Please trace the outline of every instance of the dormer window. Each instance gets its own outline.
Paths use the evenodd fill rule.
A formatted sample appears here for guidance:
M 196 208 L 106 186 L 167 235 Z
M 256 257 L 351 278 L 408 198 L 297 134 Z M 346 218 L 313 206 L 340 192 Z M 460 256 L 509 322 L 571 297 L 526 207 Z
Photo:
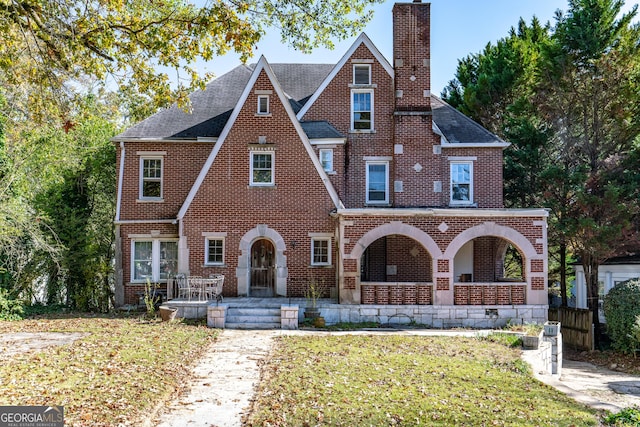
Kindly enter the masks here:
M 264 115 L 270 114 L 269 105 L 269 96 L 267 95 L 260 95 L 258 97 L 257 114 Z
M 371 85 L 371 64 L 354 64 L 353 69 L 353 83 L 356 85 Z

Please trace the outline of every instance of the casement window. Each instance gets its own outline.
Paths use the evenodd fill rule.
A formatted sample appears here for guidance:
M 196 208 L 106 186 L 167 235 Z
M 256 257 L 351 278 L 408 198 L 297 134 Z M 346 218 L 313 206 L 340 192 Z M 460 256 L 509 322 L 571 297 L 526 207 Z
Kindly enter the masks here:
M 205 265 L 224 265 L 224 238 L 220 237 L 208 237 L 204 240 L 206 241 L 205 252 Z
M 250 152 L 250 185 L 255 186 L 274 186 L 274 152 L 257 151 L 257 152 Z
M 270 113 L 269 106 L 269 96 L 267 95 L 259 95 L 258 97 L 257 114 L 265 115 Z
M 368 130 L 373 130 L 373 90 L 369 89 L 352 89 L 351 94 L 352 99 L 351 106 L 351 130 L 355 131 Z
M 320 149 L 319 152 L 320 163 L 321 163 L 324 170 L 324 171 L 328 172 L 332 172 L 334 171 L 333 164 L 333 149 Z
M 389 163 L 386 161 L 368 161 L 366 164 L 366 204 L 389 204 Z
M 177 273 L 178 255 L 178 243 L 177 239 L 137 239 L 132 241 L 132 249 L 131 282 L 146 282 L 147 279 L 154 283 L 159 282 L 165 282 L 168 277 Z
M 353 83 L 356 85 L 371 85 L 371 64 L 354 64 L 353 69 Z
M 163 189 L 163 156 L 146 156 L 140 158 L 140 199 L 148 199 L 157 200 L 162 199 Z
M 473 202 L 473 162 L 469 161 L 457 161 L 450 164 L 450 203 L 459 205 L 472 204 Z
M 311 264 L 315 266 L 326 266 L 331 265 L 331 237 L 313 237 L 311 241 Z

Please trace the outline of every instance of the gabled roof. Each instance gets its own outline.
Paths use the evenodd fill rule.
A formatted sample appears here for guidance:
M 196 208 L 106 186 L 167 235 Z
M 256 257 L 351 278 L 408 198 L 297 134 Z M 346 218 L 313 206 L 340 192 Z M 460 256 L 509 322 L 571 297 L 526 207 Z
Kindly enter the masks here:
M 195 140 L 199 138 L 218 138 L 221 134 L 258 64 L 239 66 L 209 83 L 204 91 L 194 92 L 190 97 L 192 105 L 192 113 L 186 113 L 176 106 L 160 111 L 115 137 L 112 141 L 153 140 Z M 269 66 L 283 91 L 290 107 L 299 121 L 360 45 L 364 44 L 372 53 L 389 74 L 393 77 L 393 68 L 366 35 L 362 33 L 343 56 L 337 64 L 274 64 Z M 433 130 L 443 137 L 442 147 L 477 146 L 506 147 L 510 145 L 436 96 L 431 95 L 431 104 L 433 115 Z M 329 122 L 302 122 L 302 127 L 309 138 L 344 138 Z
M 434 130 L 444 138 L 443 147 L 448 146 L 455 146 L 459 144 L 486 145 L 505 147 L 509 144 L 448 104 L 437 96 L 431 95 L 431 105 L 433 116 Z
M 297 132 L 301 142 L 315 167 L 317 172 L 334 204 L 336 209 L 345 208 L 329 179 L 313 149 L 309 140 L 295 114 L 287 96 L 280 85 L 274 72 L 263 55 L 254 68 L 252 73 L 235 105 L 214 146 L 189 193 L 177 215 L 177 219 L 181 220 L 185 215 L 198 192 L 208 173 L 217 155 L 225 141 L 248 97 L 261 72 L 264 70 L 274 88 L 275 96 L 277 96 L 284 107 L 291 121 Z
M 363 43 L 370 51 L 391 77 L 395 74 L 391 65 L 381 53 L 365 33 L 361 33 L 360 35 L 326 77 L 319 87 L 313 94 L 309 100 L 297 114 L 297 118 L 301 119 L 308 110 L 322 93 L 329 84 L 343 67 L 359 46 Z
M 174 105 L 153 115 L 113 138 L 114 141 L 126 141 L 140 139 L 150 140 L 159 139 L 195 139 L 199 137 L 218 137 L 228 120 L 257 64 L 239 66 L 209 83 L 204 90 L 195 92 L 190 96 L 192 112 L 188 113 Z M 317 89 L 320 84 L 333 68 L 333 64 L 273 64 L 273 71 L 279 81 L 283 82 L 282 87 L 296 113 Z

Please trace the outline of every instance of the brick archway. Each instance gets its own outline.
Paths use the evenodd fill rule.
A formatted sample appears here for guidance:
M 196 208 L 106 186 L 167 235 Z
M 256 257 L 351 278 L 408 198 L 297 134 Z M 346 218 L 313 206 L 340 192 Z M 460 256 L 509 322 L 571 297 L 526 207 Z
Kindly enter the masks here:
M 365 233 L 354 246 L 350 254 L 349 258 L 358 260 L 362 255 L 368 246 L 380 238 L 391 235 L 402 235 L 410 238 L 421 244 L 429 253 L 434 261 L 442 256 L 442 252 L 430 235 L 423 231 L 413 226 L 398 221 L 394 221 L 389 223 L 379 226 Z
M 236 276 L 238 283 L 238 296 L 247 296 L 249 289 L 251 266 L 251 248 L 254 242 L 264 237 L 273 243 L 276 252 L 275 257 L 276 270 L 275 287 L 275 294 L 286 297 L 288 272 L 287 263 L 287 257 L 283 254 L 286 249 L 286 243 L 280 234 L 275 230 L 270 228 L 265 224 L 259 224 L 255 228 L 248 231 L 241 239 L 239 245 L 240 254 L 238 257 L 238 267 L 236 270 Z
M 462 232 L 453 239 L 447 247 L 442 258 L 453 260 L 459 250 L 468 242 L 477 238 L 490 236 L 500 238 L 505 240 L 516 246 L 522 253 L 526 260 L 523 273 L 526 279 L 527 285 L 527 299 L 528 303 L 542 304 L 547 302 L 546 289 L 547 262 L 546 253 L 539 254 L 531 241 L 526 237 L 515 229 L 492 222 L 486 222 L 480 225 L 472 227 Z M 449 280 L 453 280 L 452 274 Z

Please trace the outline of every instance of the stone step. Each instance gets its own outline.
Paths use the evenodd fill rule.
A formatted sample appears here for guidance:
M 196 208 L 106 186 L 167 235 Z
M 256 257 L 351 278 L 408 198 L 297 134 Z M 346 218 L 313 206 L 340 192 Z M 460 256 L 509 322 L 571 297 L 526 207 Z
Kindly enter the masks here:
M 279 323 L 260 322 L 256 323 L 247 322 L 237 323 L 231 323 L 227 321 L 225 324 L 225 328 L 230 329 L 281 329 L 281 324 Z
M 229 307 L 227 310 L 227 316 L 254 316 L 258 317 L 263 316 L 280 316 L 281 311 L 280 307 L 276 308 L 256 307 Z
M 225 323 L 225 327 L 229 329 L 281 329 L 281 312 L 280 307 L 262 307 L 228 307 Z
M 258 316 L 244 315 L 240 316 L 227 314 L 226 319 L 226 323 L 276 323 L 280 324 L 281 318 L 280 316 Z

